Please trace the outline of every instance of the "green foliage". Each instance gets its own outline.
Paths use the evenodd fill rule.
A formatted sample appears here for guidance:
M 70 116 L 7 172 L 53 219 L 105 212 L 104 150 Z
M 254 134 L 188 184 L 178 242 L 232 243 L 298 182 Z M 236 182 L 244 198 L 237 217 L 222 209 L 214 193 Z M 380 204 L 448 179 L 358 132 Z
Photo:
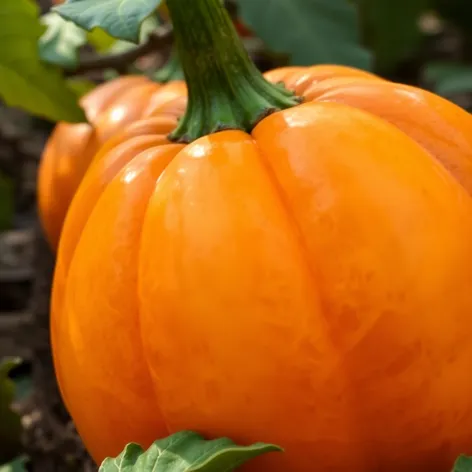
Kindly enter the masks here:
M 149 449 L 145 451 L 137 444 L 128 444 L 122 453 L 116 459 L 108 458 L 102 464 L 98 472 L 152 472 L 156 470 L 160 472 L 231 472 L 244 463 L 260 455 L 271 452 L 282 451 L 278 446 L 260 443 L 249 446 L 238 446 L 229 439 L 225 438 L 207 441 L 195 432 L 183 431 L 153 443 Z
M 0 365 L 0 456 L 0 464 L 12 460 L 19 453 L 21 444 L 21 435 L 22 429 L 21 420 L 18 414 L 11 410 L 11 404 L 15 397 L 15 384 L 8 376 L 9 372 L 21 362 L 17 359 L 5 359 Z
M 151 15 L 143 21 L 140 27 L 140 43 L 145 42 L 148 38 L 150 33 L 158 27 L 160 23 L 156 15 Z M 107 54 L 120 54 L 136 47 L 136 44 L 128 41 L 114 39 L 112 44 L 107 48 Z M 114 70 L 110 69 L 103 72 L 105 80 L 112 80 L 120 76 L 120 74 Z M 129 73 L 142 74 L 141 70 L 134 66 L 132 66 L 128 68 Z M 159 80 L 156 77 L 155 80 Z
M 472 65 L 450 62 L 434 62 L 427 65 L 424 72 L 425 80 L 430 83 L 437 94 L 447 97 L 462 93 L 472 92 Z
M 66 81 L 58 68 L 44 64 L 40 60 L 38 49 L 38 41 L 45 30 L 39 19 L 38 8 L 34 0 L 1 0 L 0 7 L 0 97 L 10 106 L 19 107 L 33 114 L 48 118 L 52 120 L 61 120 L 73 122 L 80 122 L 86 120 L 84 113 L 77 103 L 76 96 L 68 87 Z
M 40 37 L 39 44 L 40 56 L 43 61 L 58 65 L 67 68 L 71 68 L 77 66 L 78 60 L 78 49 L 87 42 L 86 32 L 71 22 L 66 20 L 56 13 L 52 12 L 42 16 L 41 21 L 47 28 L 44 34 Z
M 140 32 L 139 35 L 139 43 L 142 43 L 146 41 L 151 33 L 158 27 L 160 23 L 156 15 L 151 15 L 142 21 L 139 27 Z M 116 40 L 112 46 L 108 50 L 108 54 L 117 54 L 132 49 L 136 47 L 135 43 L 123 40 Z
M 6 464 L 0 466 L 0 472 L 27 472 L 27 468 L 26 470 L 25 465 L 26 459 L 23 457 L 19 457 Z
M 287 53 L 291 55 L 291 63 L 295 65 L 310 65 L 320 63 L 337 63 L 354 66 L 364 69 L 371 69 L 371 56 L 369 52 L 360 46 L 359 28 L 356 7 L 348 0 L 272 0 L 269 7 L 266 0 L 239 0 L 240 14 L 244 22 L 263 40 L 267 47 L 275 51 Z
M 452 472 L 472 472 L 472 457 L 468 457 L 464 455 L 461 455 L 456 461 L 453 468 Z
M 96 27 L 100 27 L 113 37 L 134 43 L 138 43 L 140 36 L 140 26 L 144 19 L 148 17 L 154 12 L 161 2 L 161 0 L 88 0 L 68 0 L 64 4 L 54 7 L 54 10 L 67 19 L 72 21 L 88 31 L 92 31 Z
M 419 18 L 426 9 L 430 0 L 398 0 L 394 1 L 376 0 L 357 0 L 362 13 L 363 30 L 367 43 L 374 53 L 377 70 L 386 73 L 390 72 L 399 62 L 413 56 L 418 50 L 424 37 L 419 26 Z
M 0 231 L 6 230 L 10 228 L 12 223 L 14 211 L 14 190 L 13 181 L 8 177 L 0 172 Z
M 94 31 L 87 32 L 87 39 L 89 44 L 93 46 L 96 51 L 100 53 L 107 53 L 117 40 L 108 34 L 107 32 L 100 28 L 96 28 L 92 30 Z
M 68 80 L 68 85 L 71 90 L 73 90 L 77 97 L 80 98 L 84 95 L 89 92 L 96 87 L 95 83 L 89 80 L 81 78 L 72 78 Z

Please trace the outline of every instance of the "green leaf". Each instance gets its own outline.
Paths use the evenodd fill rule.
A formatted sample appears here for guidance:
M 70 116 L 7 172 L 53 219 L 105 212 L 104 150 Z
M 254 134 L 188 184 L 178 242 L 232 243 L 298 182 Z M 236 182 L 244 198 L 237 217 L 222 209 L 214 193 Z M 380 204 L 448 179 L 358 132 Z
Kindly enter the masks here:
M 19 453 L 21 446 L 21 436 L 22 428 L 20 416 L 11 409 L 11 404 L 15 397 L 15 385 L 8 375 L 11 370 L 21 362 L 19 359 L 4 359 L 0 365 L 0 457 L 0 464 L 11 460 Z
M 135 43 L 139 43 L 141 23 L 157 9 L 161 2 L 161 0 L 76 0 L 67 0 L 64 4 L 54 7 L 53 10 L 57 12 L 62 16 L 88 31 L 92 31 L 96 27 L 100 27 L 113 37 Z
M 462 456 L 459 456 L 454 465 L 452 472 L 472 472 L 472 457 L 468 457 L 464 455 L 460 455 Z
M 421 45 L 423 34 L 419 26 L 419 20 L 422 13 L 427 9 L 429 0 L 397 0 L 393 1 L 371 0 L 356 0 L 362 13 L 362 21 L 367 43 L 374 53 L 377 70 L 384 72 L 390 72 L 399 62 L 415 55 Z
M 67 82 L 70 89 L 76 94 L 77 98 L 80 98 L 87 93 L 94 89 L 98 85 L 93 82 L 87 79 L 79 78 L 70 78 Z
M 203 439 L 199 434 L 189 431 L 183 431 L 153 443 L 146 452 L 139 445 L 132 443 L 127 445 L 123 452 L 115 459 L 109 458 L 105 459 L 98 472 L 224 472 L 231 472 L 244 463 L 260 455 L 271 452 L 282 451 L 278 446 L 261 443 L 257 443 L 250 446 L 238 446 L 228 438 L 224 438 L 208 441 Z
M 39 43 L 40 56 L 43 61 L 58 65 L 67 68 L 71 68 L 76 66 L 78 62 L 78 49 L 87 42 L 87 38 L 85 30 L 77 26 L 72 22 L 66 20 L 56 13 L 51 12 L 42 16 L 41 21 L 47 28 L 45 32 L 40 38 Z
M 87 32 L 87 39 L 89 43 L 93 46 L 96 51 L 100 53 L 104 53 L 108 52 L 113 45 L 114 45 L 117 40 L 108 34 L 107 32 L 100 28 L 96 28 L 92 30 L 94 31 Z
M 31 375 L 23 375 L 12 378 L 15 385 L 15 401 L 21 401 L 30 396 L 33 390 L 32 379 Z
M 14 214 L 14 187 L 12 179 L 8 177 L 0 172 L 0 232 L 11 228 Z
M 142 22 L 140 29 L 140 43 L 145 42 L 148 38 L 150 33 L 156 29 L 160 24 L 158 19 L 155 15 L 151 15 Z M 107 50 L 108 54 L 118 54 L 127 51 L 136 47 L 136 44 L 128 41 L 120 40 L 115 40 L 114 44 Z M 104 76 L 106 80 L 112 80 L 116 78 L 120 75 L 117 71 L 111 69 L 104 71 Z M 142 71 L 136 68 L 130 68 L 133 74 L 142 74 Z
M 42 63 L 39 56 L 38 41 L 45 30 L 39 19 L 39 10 L 34 0 L 0 0 L 0 96 L 9 106 L 19 107 L 32 114 L 58 121 L 59 120 L 74 122 L 86 121 L 84 112 L 77 103 L 76 95 L 70 90 L 59 68 Z
M 277 52 L 290 54 L 292 65 L 310 65 L 322 63 L 335 63 L 353 66 L 370 70 L 372 58 L 370 53 L 360 45 L 360 38 L 356 6 L 347 0 L 271 0 L 269 6 L 267 0 L 239 0 L 240 15 L 243 20 L 264 42 L 268 48 Z
M 440 95 L 447 97 L 468 92 L 472 92 L 472 66 L 459 63 L 438 62 L 434 62 L 426 65 L 424 72 L 424 77 L 426 81 L 432 84 L 435 92 Z
M 159 21 L 155 15 L 151 15 L 144 20 L 140 26 L 139 43 L 142 43 L 146 41 L 151 33 L 160 25 Z M 108 53 L 112 54 L 116 54 L 121 53 L 136 47 L 136 45 L 132 42 L 121 40 L 116 40 L 114 44 L 109 48 Z
M 27 470 L 25 466 L 26 460 L 27 459 L 23 457 L 19 457 L 6 464 L 0 466 L 0 472 L 27 472 Z

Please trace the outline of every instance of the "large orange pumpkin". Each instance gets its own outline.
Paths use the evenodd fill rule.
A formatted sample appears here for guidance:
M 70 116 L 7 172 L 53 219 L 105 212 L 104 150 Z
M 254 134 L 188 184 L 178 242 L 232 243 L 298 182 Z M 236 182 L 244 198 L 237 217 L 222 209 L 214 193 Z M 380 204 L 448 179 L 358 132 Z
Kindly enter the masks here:
M 300 105 L 280 86 L 270 85 L 249 63 L 218 0 L 168 0 L 189 89 L 189 107 L 168 145 L 164 133 L 176 123 L 141 121 L 107 143 L 82 182 L 68 214 L 60 244 L 53 291 L 52 334 L 55 364 L 62 395 L 83 439 L 96 461 L 119 453 L 128 441 L 148 445 L 155 439 L 183 429 L 194 429 L 209 437 L 228 436 L 241 444 L 263 441 L 282 445 L 286 453 L 267 455 L 249 464 L 244 470 L 273 472 L 352 471 L 447 471 L 458 453 L 472 453 L 472 290 L 472 117 L 454 104 L 421 89 L 388 82 L 361 71 L 333 66 L 281 69 L 265 74 L 270 81 L 284 83 L 308 102 Z M 215 33 L 211 38 L 187 33 L 193 24 Z
M 73 196 L 89 165 L 96 152 L 105 141 L 129 123 L 143 117 L 161 114 L 175 116 L 179 116 L 184 112 L 186 101 L 186 89 L 184 81 L 172 81 L 165 85 L 153 82 L 143 76 L 128 76 L 115 79 L 97 87 L 82 98 L 81 103 L 86 113 L 89 123 L 74 124 L 62 122 L 57 125 L 47 143 L 41 159 L 38 178 L 38 203 L 40 218 L 49 243 L 54 250 L 57 246 L 65 216 Z

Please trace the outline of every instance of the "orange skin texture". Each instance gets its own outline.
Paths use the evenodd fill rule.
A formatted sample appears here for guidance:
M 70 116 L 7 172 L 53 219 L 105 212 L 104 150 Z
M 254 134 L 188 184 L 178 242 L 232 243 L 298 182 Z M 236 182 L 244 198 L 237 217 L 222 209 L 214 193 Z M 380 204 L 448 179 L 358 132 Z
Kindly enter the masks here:
M 62 370 L 59 366 L 60 360 L 56 354 L 58 350 L 54 348 L 58 339 L 56 334 L 61 321 L 65 319 L 60 313 L 60 309 L 63 299 L 63 293 L 72 255 L 79 240 L 83 229 L 95 205 L 104 190 L 122 168 L 128 164 L 136 155 L 146 150 L 166 144 L 172 148 L 166 136 L 174 129 L 177 123 L 176 118 L 168 117 L 152 117 L 134 123 L 128 126 L 121 135 L 122 140 L 114 138 L 107 141 L 95 157 L 86 175 L 81 183 L 71 204 L 65 221 L 61 245 L 57 255 L 51 303 L 51 318 L 56 321 L 51 323 L 51 340 L 53 347 L 53 355 L 56 366 L 56 374 L 60 379 Z M 61 380 L 59 384 L 62 391 Z
M 381 78 L 371 73 L 362 70 L 347 66 L 326 64 L 309 67 L 292 66 L 274 69 L 265 73 L 264 76 L 267 80 L 274 83 L 281 82 L 289 89 L 295 92 L 296 95 L 306 97 L 305 93 L 307 88 L 323 82 L 328 79 L 344 78 L 342 79 L 365 78 L 375 80 L 382 80 Z
M 472 326 L 472 204 L 470 182 L 472 171 L 463 163 L 472 156 L 465 131 L 472 131 L 472 117 L 460 108 L 425 91 L 359 75 L 359 83 L 316 78 L 304 88 L 312 94 L 316 81 L 333 80 L 333 88 L 308 103 L 265 117 L 250 134 L 227 130 L 199 139 L 187 146 L 153 143 L 144 152 L 146 133 L 120 142 L 93 164 L 77 194 L 64 226 L 54 281 L 51 325 L 55 365 L 62 394 L 84 442 L 97 462 L 118 454 L 130 440 L 147 446 L 154 440 L 180 430 L 196 430 L 208 437 L 228 436 L 242 445 L 262 440 L 283 446 L 286 453 L 265 455 L 242 467 L 245 471 L 290 472 L 334 471 L 448 471 L 458 453 L 471 453 L 472 421 Z M 114 169 L 103 182 L 105 161 Z M 297 82 L 289 73 L 283 80 Z
M 307 98 L 322 102 L 330 102 L 352 106 L 381 117 L 394 125 L 408 135 L 429 152 L 464 186 L 468 193 L 472 195 L 472 146 L 471 119 L 470 114 L 446 100 L 430 92 L 406 85 L 400 84 L 395 84 L 385 81 L 375 81 L 363 79 L 342 82 L 341 79 L 331 79 L 331 88 L 322 90 L 323 82 L 319 83 L 319 94 L 314 86 L 307 89 Z
M 178 81 L 163 85 L 152 82 L 143 76 L 125 76 L 100 85 L 80 100 L 90 123 L 58 123 L 46 145 L 41 160 L 38 177 L 38 207 L 41 221 L 46 235 L 51 247 L 56 250 L 67 210 L 73 197 L 95 154 L 103 143 L 127 125 L 142 117 L 162 115 L 167 116 L 180 116 L 186 108 L 186 88 L 184 82 Z

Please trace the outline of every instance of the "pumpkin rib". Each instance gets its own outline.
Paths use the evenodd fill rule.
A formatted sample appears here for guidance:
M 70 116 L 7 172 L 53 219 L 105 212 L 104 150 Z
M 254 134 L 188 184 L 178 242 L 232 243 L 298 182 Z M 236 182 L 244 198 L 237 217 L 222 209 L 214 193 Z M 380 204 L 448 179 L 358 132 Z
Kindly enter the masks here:
M 136 121 L 125 128 L 122 132 L 111 137 L 101 146 L 94 158 L 94 162 L 99 160 L 112 149 L 132 138 L 139 136 L 157 134 L 165 136 L 172 131 L 177 122 L 176 118 L 165 116 L 153 116 Z
M 330 102 L 348 105 L 371 113 L 393 124 L 417 142 L 445 167 L 466 189 L 472 196 L 472 136 L 469 131 L 472 127 L 472 116 L 456 105 L 430 92 L 410 86 L 371 77 L 341 75 L 319 81 L 315 80 L 305 91 L 307 99 L 316 102 Z M 406 108 L 410 108 L 410 114 L 403 113 Z M 284 84 L 290 88 L 288 82 Z
M 287 67 L 282 67 L 274 69 L 268 71 L 263 74 L 265 78 L 271 82 L 276 83 L 283 81 L 292 74 L 302 71 L 303 67 L 301 66 L 285 66 Z
M 58 327 L 61 319 L 60 315 L 65 291 L 65 286 L 71 262 L 82 234 L 83 229 L 96 202 L 100 197 L 109 182 L 114 179 L 117 173 L 139 153 L 149 148 L 161 144 L 162 137 L 150 136 L 139 136 L 113 149 L 98 162 L 94 164 L 85 177 L 72 201 L 64 223 L 63 233 L 58 250 L 52 287 L 50 312 L 51 322 L 51 341 L 54 353 Z M 60 381 L 61 371 L 59 364 L 59 360 L 55 354 L 56 375 Z
M 109 108 L 118 97 L 122 94 L 123 90 L 133 87 L 139 84 L 146 84 L 150 80 L 143 76 L 121 76 L 116 79 L 102 84 L 93 89 L 87 94 L 81 97 L 80 101 L 80 105 L 84 108 L 87 118 L 90 123 L 94 123 L 98 117 L 105 109 Z
M 352 381 L 349 375 L 348 367 L 344 366 L 340 357 L 336 349 L 336 344 L 330 335 L 329 324 L 330 313 L 329 306 L 318 286 L 318 282 L 320 277 L 316 267 L 308 262 L 310 260 L 308 246 L 300 224 L 294 214 L 293 207 L 290 202 L 277 175 L 271 165 L 270 160 L 270 156 L 265 153 L 264 146 L 259 145 L 257 137 L 252 136 L 255 144 L 258 149 L 258 155 L 283 209 L 298 242 L 301 252 L 305 255 L 304 259 L 313 293 L 317 293 L 316 301 L 320 306 L 320 313 L 330 347 L 334 357 L 338 357 L 338 364 L 339 368 L 342 373 L 344 388 L 344 398 L 350 398 L 347 402 L 350 406 L 347 409 L 351 417 L 349 423 L 351 427 L 349 437 L 357 440 L 356 451 L 359 461 L 365 464 L 365 467 L 373 467 L 375 464 L 369 464 L 369 459 L 372 460 L 370 452 L 366 447 L 368 443 L 367 439 L 372 435 L 366 432 L 362 411 L 363 399 L 356 395 L 352 395 L 353 389 L 349 388 Z M 253 132 L 257 135 L 257 126 Z M 316 160 L 316 155 L 312 157 Z
M 326 64 L 309 67 L 299 67 L 275 69 L 264 74 L 264 77 L 271 82 L 282 81 L 287 88 L 292 91 L 298 96 L 304 96 L 307 89 L 317 83 L 323 82 L 328 79 L 337 78 L 354 78 L 376 80 L 384 80 L 379 77 L 371 73 L 358 69 L 347 66 Z
M 125 165 L 135 158 L 137 153 L 140 153 L 151 147 L 166 145 L 163 136 L 146 135 L 135 137 L 111 150 L 99 161 L 95 162 L 88 172 L 78 189 L 69 209 L 64 225 L 64 234 L 60 241 L 58 256 L 56 263 L 56 272 L 64 265 L 67 273 L 75 250 L 80 240 L 81 234 L 93 208 L 107 186 L 115 177 Z
M 150 82 L 129 89 L 119 96 L 107 110 L 100 114 L 95 123 L 96 128 L 99 141 L 103 143 L 119 130 L 123 125 L 122 123 L 128 124 L 140 118 L 145 108 L 148 101 L 154 93 L 159 93 L 161 87 L 158 83 Z
M 317 97 L 316 102 L 329 102 L 345 104 L 370 112 L 393 124 L 431 153 L 463 186 L 472 196 L 472 136 L 470 132 L 472 128 L 472 117 L 464 110 L 440 97 L 425 91 L 401 84 L 386 83 L 378 82 L 344 84 L 334 88 Z M 410 113 L 405 114 L 403 109 L 410 104 Z
M 159 174 L 182 146 L 171 144 L 151 148 L 138 154 L 115 175 L 97 200 L 83 229 L 80 244 L 72 257 L 67 284 L 77 285 L 78 291 L 72 294 L 75 300 L 82 296 L 95 300 L 94 304 L 101 315 L 98 321 L 92 312 L 75 317 L 75 311 L 69 309 L 68 297 L 64 297 L 61 331 L 70 331 L 69 343 L 60 345 L 64 356 L 68 356 L 68 364 L 76 365 L 76 372 L 82 372 L 79 379 L 71 378 L 63 386 L 69 409 L 77 414 L 85 415 L 86 422 L 78 425 L 79 432 L 86 431 L 85 442 L 92 452 L 96 451 L 94 438 L 97 433 L 101 439 L 99 444 L 112 449 L 115 455 L 121 451 L 113 441 L 119 435 L 125 443 L 138 440 L 146 447 L 159 435 L 166 435 L 166 427 L 159 415 L 155 397 L 140 343 L 138 303 L 129 296 L 129 289 L 137 284 L 137 266 L 132 262 L 138 256 L 141 228 L 139 222 L 143 217 Z M 77 326 L 90 324 L 94 324 L 94 349 L 102 352 L 101 362 L 83 372 L 79 360 L 86 359 L 89 343 L 72 336 Z M 68 395 L 70 390 L 80 389 L 85 380 L 107 386 L 85 405 L 75 395 Z M 115 412 L 97 425 L 96 418 L 102 403 Z M 113 369 L 106 368 L 109 362 L 113 365 L 118 356 L 121 360 L 123 372 L 119 379 L 113 375 Z M 98 263 L 102 277 L 92 283 L 83 275 L 92 272 Z M 113 345 L 103 349 L 100 341 L 112 335 L 117 338 Z M 119 230 L 121 238 L 110 245 L 110 239 Z M 143 423 L 147 425 L 147 437 L 140 434 Z M 128 421 L 128 416 L 141 419 L 138 423 Z M 93 249 L 82 250 L 93 243 Z M 121 334 L 116 330 L 118 326 L 124 330 Z M 137 289 L 133 293 L 137 298 Z
M 380 78 L 370 77 L 348 76 L 336 76 L 338 77 L 329 78 L 311 83 L 304 91 L 303 96 L 307 101 L 316 101 L 321 96 L 326 93 L 328 93 L 345 85 L 352 85 L 350 84 L 360 85 L 360 84 L 369 86 L 374 81 L 385 81 Z
M 148 101 L 147 107 L 144 110 L 142 116 L 144 118 L 168 113 L 173 114 L 174 105 L 177 101 L 177 109 L 180 111 L 185 110 L 187 98 L 187 91 L 186 82 L 178 80 L 162 85 L 157 93 L 152 94 Z

